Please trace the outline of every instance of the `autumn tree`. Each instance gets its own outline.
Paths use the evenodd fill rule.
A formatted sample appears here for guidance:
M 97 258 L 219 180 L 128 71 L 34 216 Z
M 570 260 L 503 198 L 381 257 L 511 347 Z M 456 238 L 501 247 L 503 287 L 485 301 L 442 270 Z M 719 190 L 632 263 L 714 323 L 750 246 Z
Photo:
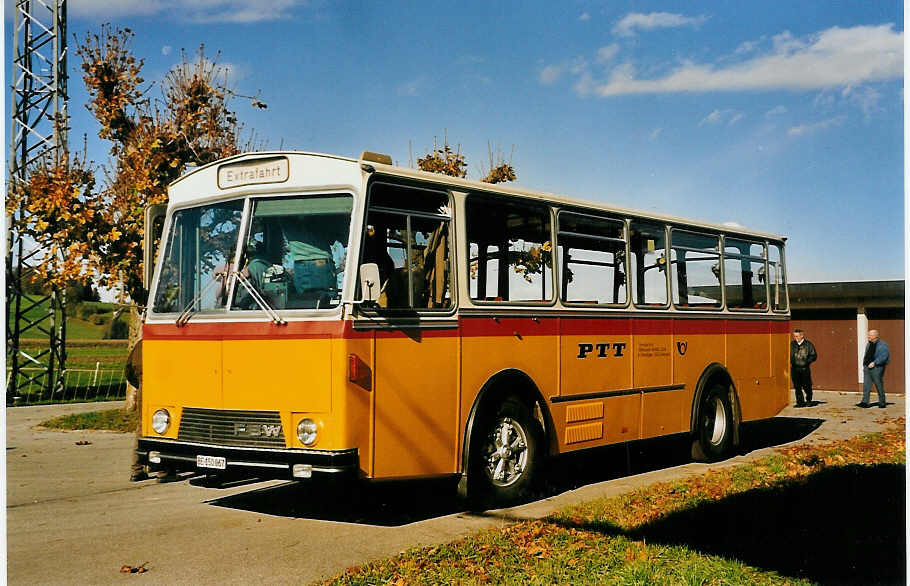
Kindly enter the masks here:
M 531 283 L 533 274 L 542 274 L 545 268 L 552 268 L 552 244 L 548 241 L 537 245 L 525 245 L 524 243 L 512 242 L 508 255 L 508 261 L 514 271 L 526 281 Z M 449 145 L 447 137 L 445 135 L 443 146 L 439 147 L 435 138 L 433 149 L 417 161 L 418 168 L 424 171 L 462 178 L 466 177 L 467 162 L 460 150 L 460 145 L 453 150 Z M 485 170 L 481 168 L 481 182 L 495 184 L 514 181 L 517 177 L 511 155 L 507 162 L 498 146 L 495 157 L 491 146 L 488 141 L 489 167 Z M 470 278 L 477 278 L 478 265 L 476 260 L 470 264 Z
M 33 277 L 45 285 L 63 290 L 74 281 L 84 281 L 97 260 L 98 252 L 119 236 L 116 230 L 112 231 L 104 218 L 101 201 L 96 197 L 94 173 L 84 158 L 74 157 L 65 152 L 58 160 L 39 159 L 31 168 L 25 181 L 10 181 L 5 209 L 19 237 L 30 238 L 41 252 L 35 263 Z
M 143 213 L 148 205 L 167 201 L 167 185 L 179 177 L 187 165 L 202 165 L 239 152 L 238 137 L 240 126 L 228 103 L 233 95 L 227 87 L 226 75 L 215 60 L 207 59 L 202 46 L 192 62 L 182 51 L 181 64 L 169 72 L 161 83 L 161 98 L 150 99 L 141 74 L 144 61 L 133 56 L 130 44 L 134 35 L 129 29 L 115 29 L 105 24 L 99 34 L 89 34 L 78 47 L 84 83 L 91 97 L 87 106 L 100 125 L 99 136 L 111 142 L 112 168 L 107 170 L 107 183 L 103 192 L 103 218 L 116 238 L 109 238 L 97 258 L 97 272 L 106 285 L 117 288 L 135 302 L 144 303 L 146 296 L 142 281 Z
M 417 165 L 420 170 L 456 177 L 462 178 L 466 177 L 467 171 L 467 166 L 464 155 L 460 153 L 460 144 L 455 151 L 449 145 L 446 137 L 442 148 L 439 147 L 434 136 L 434 145 L 432 151 L 428 152 L 425 156 L 417 159 Z
M 498 146 L 495 159 L 492 148 L 488 141 L 488 146 L 489 166 L 487 171 L 481 168 L 482 182 L 494 184 L 513 181 L 517 178 L 512 162 L 512 155 L 507 162 Z

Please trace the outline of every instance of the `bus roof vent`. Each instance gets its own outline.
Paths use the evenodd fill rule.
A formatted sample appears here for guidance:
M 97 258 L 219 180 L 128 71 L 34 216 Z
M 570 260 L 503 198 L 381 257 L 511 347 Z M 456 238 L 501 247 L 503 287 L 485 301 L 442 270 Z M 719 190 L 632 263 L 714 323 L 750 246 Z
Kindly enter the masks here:
M 391 156 L 384 154 L 367 151 L 364 151 L 360 157 L 362 161 L 366 161 L 371 162 L 388 165 L 393 165 Z

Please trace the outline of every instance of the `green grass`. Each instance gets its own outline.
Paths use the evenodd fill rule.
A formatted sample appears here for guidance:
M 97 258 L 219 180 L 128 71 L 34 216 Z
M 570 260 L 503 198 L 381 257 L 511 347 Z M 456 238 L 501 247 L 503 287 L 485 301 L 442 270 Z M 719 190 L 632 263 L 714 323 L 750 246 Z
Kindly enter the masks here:
M 67 340 L 99 340 L 103 339 L 104 329 L 104 325 L 98 325 L 72 317 L 67 318 Z
M 99 340 L 103 338 L 105 326 L 97 324 L 72 316 L 67 318 L 66 326 L 67 330 L 66 334 L 68 340 Z M 34 321 L 49 316 L 48 303 L 42 303 L 25 311 L 25 318 L 29 321 Z M 82 302 L 86 306 L 91 307 L 95 313 L 110 315 L 117 306 L 116 304 L 99 302 Z M 34 327 L 21 333 L 22 339 L 42 339 L 48 337 Z M 24 295 L 22 301 L 23 309 L 40 298 L 38 296 Z M 61 323 L 62 313 L 58 311 L 54 317 L 58 328 Z M 8 327 L 11 332 L 14 324 L 13 317 L 9 316 Z M 47 321 L 41 327 L 48 328 L 51 322 Z M 19 327 L 25 327 L 24 323 Z
M 521 522 L 480 533 L 449 544 L 408 550 L 398 556 L 349 570 L 327 582 L 333 584 L 611 584 L 801 584 L 837 582 L 846 583 L 902 583 L 905 571 L 905 528 L 904 524 L 905 466 L 904 419 L 879 421 L 889 427 L 882 433 L 821 445 L 808 445 L 778 450 L 777 454 L 737 467 L 710 470 L 705 474 L 651 485 L 614 498 L 599 499 L 568 508 L 539 521 Z
M 128 433 L 134 432 L 138 426 L 139 416 L 138 411 L 126 411 L 122 409 L 112 409 L 114 410 L 99 411 L 61 416 L 41 423 L 43 427 L 59 430 L 101 430 Z
M 96 363 L 101 363 L 100 369 L 121 368 L 127 359 L 127 341 L 123 340 L 113 341 L 96 341 L 92 343 L 85 343 L 79 340 L 71 339 L 66 342 L 67 357 L 66 364 L 68 368 L 75 368 L 82 369 L 95 367 Z M 23 351 L 33 356 L 48 346 L 43 344 L 26 341 L 20 345 Z

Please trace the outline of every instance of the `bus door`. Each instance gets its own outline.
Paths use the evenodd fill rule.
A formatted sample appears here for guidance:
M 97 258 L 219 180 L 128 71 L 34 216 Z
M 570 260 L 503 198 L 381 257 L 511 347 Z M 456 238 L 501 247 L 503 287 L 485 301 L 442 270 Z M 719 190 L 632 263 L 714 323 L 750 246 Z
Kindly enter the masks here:
M 641 395 L 634 387 L 632 377 L 631 323 L 628 317 L 608 316 L 608 308 L 622 308 L 628 304 L 625 224 L 622 220 L 601 217 L 579 212 L 562 211 L 558 214 L 560 278 L 560 297 L 565 305 L 579 308 L 579 315 L 560 319 L 560 399 L 572 402 L 566 408 L 566 444 L 600 440 L 612 443 L 639 439 Z M 599 311 L 581 312 L 595 308 Z
M 571 448 L 571 444 L 604 439 L 609 444 L 638 439 L 641 407 L 641 394 L 632 386 L 632 358 L 629 319 L 583 319 L 562 318 L 560 322 L 561 370 L 560 376 L 561 399 L 572 400 L 566 409 L 566 428 L 565 443 Z
M 381 287 L 378 307 L 366 315 L 373 324 L 375 384 L 374 411 L 373 478 L 389 478 L 452 473 L 457 468 L 459 329 L 452 293 L 450 208 L 448 194 L 375 181 L 369 188 L 370 206 L 367 215 L 363 262 L 378 264 Z

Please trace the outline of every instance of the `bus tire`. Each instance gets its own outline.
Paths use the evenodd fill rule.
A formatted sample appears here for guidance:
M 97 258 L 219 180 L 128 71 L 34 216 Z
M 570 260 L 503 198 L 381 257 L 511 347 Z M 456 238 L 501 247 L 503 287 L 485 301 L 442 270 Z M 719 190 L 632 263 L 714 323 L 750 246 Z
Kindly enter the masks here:
M 715 384 L 703 395 L 698 410 L 695 433 L 692 445 L 692 457 L 697 461 L 717 461 L 729 456 L 732 450 L 735 431 L 735 424 L 728 389 L 720 384 Z
M 532 486 L 539 462 L 539 448 L 542 444 L 540 425 L 534 417 L 531 408 L 516 397 L 508 397 L 499 405 L 484 412 L 474 428 L 470 455 L 471 463 L 469 475 L 474 488 L 472 496 L 474 501 L 485 508 L 494 505 L 503 505 L 517 501 L 525 497 Z

